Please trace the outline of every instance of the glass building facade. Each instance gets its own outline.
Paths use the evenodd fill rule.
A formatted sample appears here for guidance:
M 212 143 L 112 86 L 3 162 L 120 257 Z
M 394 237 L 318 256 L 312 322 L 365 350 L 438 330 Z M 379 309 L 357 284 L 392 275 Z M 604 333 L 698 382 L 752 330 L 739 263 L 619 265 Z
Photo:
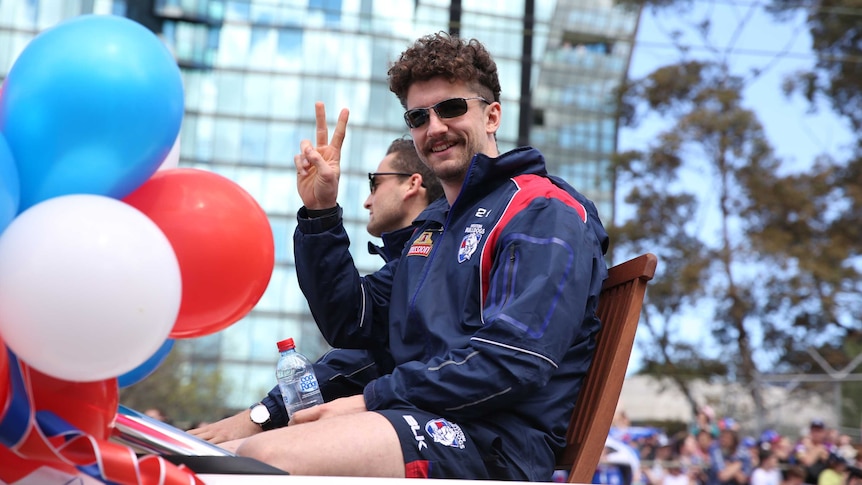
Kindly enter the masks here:
M 399 102 L 387 88 L 386 73 L 389 63 L 419 36 L 444 30 L 484 42 L 497 60 L 502 88 L 503 124 L 497 136 L 502 152 L 526 143 L 543 151 L 551 172 L 560 175 L 596 202 L 606 225 L 613 220 L 613 183 L 608 169 L 617 138 L 615 90 L 625 77 L 640 13 L 614 5 L 614 0 L 507 0 L 491 3 L 473 0 L 0 0 L 0 81 L 23 48 L 39 32 L 69 17 L 90 13 L 123 15 L 133 18 L 160 35 L 174 53 L 182 70 L 185 90 L 185 115 L 181 131 L 181 166 L 205 169 L 224 175 L 246 189 L 268 213 L 275 241 L 276 265 L 267 291 L 249 315 L 220 333 L 177 342 L 189 355 L 188 365 L 220 369 L 232 389 L 226 404 L 238 408 L 251 404 L 272 387 L 277 341 L 292 336 L 304 354 L 314 359 L 327 350 L 296 282 L 292 248 L 295 213 L 302 203 L 296 193 L 293 159 L 301 140 L 314 137 L 314 101 L 324 101 L 331 122 L 343 106 L 350 109 L 348 132 L 342 151 L 342 177 L 339 194 L 354 258 L 361 272 L 374 272 L 382 260 L 367 253 L 366 212 L 362 205 L 368 194 L 367 172 L 374 171 L 391 140 L 408 133 Z

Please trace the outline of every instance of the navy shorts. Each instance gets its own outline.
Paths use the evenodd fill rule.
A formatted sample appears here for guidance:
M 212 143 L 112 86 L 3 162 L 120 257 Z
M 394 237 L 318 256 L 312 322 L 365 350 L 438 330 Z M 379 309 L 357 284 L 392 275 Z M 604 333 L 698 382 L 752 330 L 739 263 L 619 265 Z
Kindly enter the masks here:
M 374 410 L 385 417 L 393 426 L 400 441 L 405 464 L 405 474 L 407 478 L 493 479 L 504 480 L 525 480 L 515 468 L 506 466 L 505 461 L 482 450 L 482 444 L 474 442 L 465 430 L 456 423 L 436 415 L 417 409 Z

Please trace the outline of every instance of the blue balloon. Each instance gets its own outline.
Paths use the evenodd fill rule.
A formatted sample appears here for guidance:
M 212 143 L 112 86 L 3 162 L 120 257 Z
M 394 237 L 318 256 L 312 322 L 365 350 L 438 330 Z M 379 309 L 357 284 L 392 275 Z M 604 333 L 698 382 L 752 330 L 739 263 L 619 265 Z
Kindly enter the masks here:
M 103 195 L 121 199 L 133 191 L 152 175 L 169 152 L 179 132 L 183 114 L 184 100 L 181 74 L 174 57 L 158 37 L 140 24 L 124 17 L 105 15 L 83 15 L 66 21 L 37 35 L 23 50 L 8 74 L 0 104 L 0 130 L 7 139 L 19 173 L 21 210 L 52 197 L 77 193 Z
M 8 225 L 15 217 L 18 212 L 20 196 L 20 190 L 18 172 L 16 167 L 10 150 L 1 132 L 0 134 L 0 233 L 2 233 Z
M 168 338 L 162 345 L 153 355 L 140 365 L 134 369 L 118 376 L 118 387 L 123 388 L 128 387 L 141 381 L 153 373 L 163 362 L 167 357 L 173 347 L 175 340 Z

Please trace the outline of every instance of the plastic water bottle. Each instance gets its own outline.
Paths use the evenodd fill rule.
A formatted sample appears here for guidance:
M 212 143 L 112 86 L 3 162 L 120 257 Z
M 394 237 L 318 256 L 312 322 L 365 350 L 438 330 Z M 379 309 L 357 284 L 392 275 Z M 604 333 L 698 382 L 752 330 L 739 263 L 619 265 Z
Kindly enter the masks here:
M 288 338 L 277 343 L 280 354 L 276 370 L 276 376 L 289 417 L 296 411 L 324 403 L 311 362 L 296 350 L 293 338 Z

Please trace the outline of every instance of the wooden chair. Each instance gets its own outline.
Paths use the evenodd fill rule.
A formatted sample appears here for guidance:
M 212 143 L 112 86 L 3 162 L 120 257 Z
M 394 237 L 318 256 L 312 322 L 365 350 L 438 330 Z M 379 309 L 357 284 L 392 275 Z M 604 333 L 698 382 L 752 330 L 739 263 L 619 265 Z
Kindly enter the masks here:
M 657 264 L 657 256 L 647 253 L 610 268 L 600 296 L 597 313 L 603 324 L 597 336 L 597 344 L 594 358 L 586 376 L 575 406 L 567 432 L 567 445 L 557 464 L 557 469 L 569 470 L 568 482 L 590 484 L 603 451 L 618 402 L 634 340 L 647 284 L 654 276 Z

